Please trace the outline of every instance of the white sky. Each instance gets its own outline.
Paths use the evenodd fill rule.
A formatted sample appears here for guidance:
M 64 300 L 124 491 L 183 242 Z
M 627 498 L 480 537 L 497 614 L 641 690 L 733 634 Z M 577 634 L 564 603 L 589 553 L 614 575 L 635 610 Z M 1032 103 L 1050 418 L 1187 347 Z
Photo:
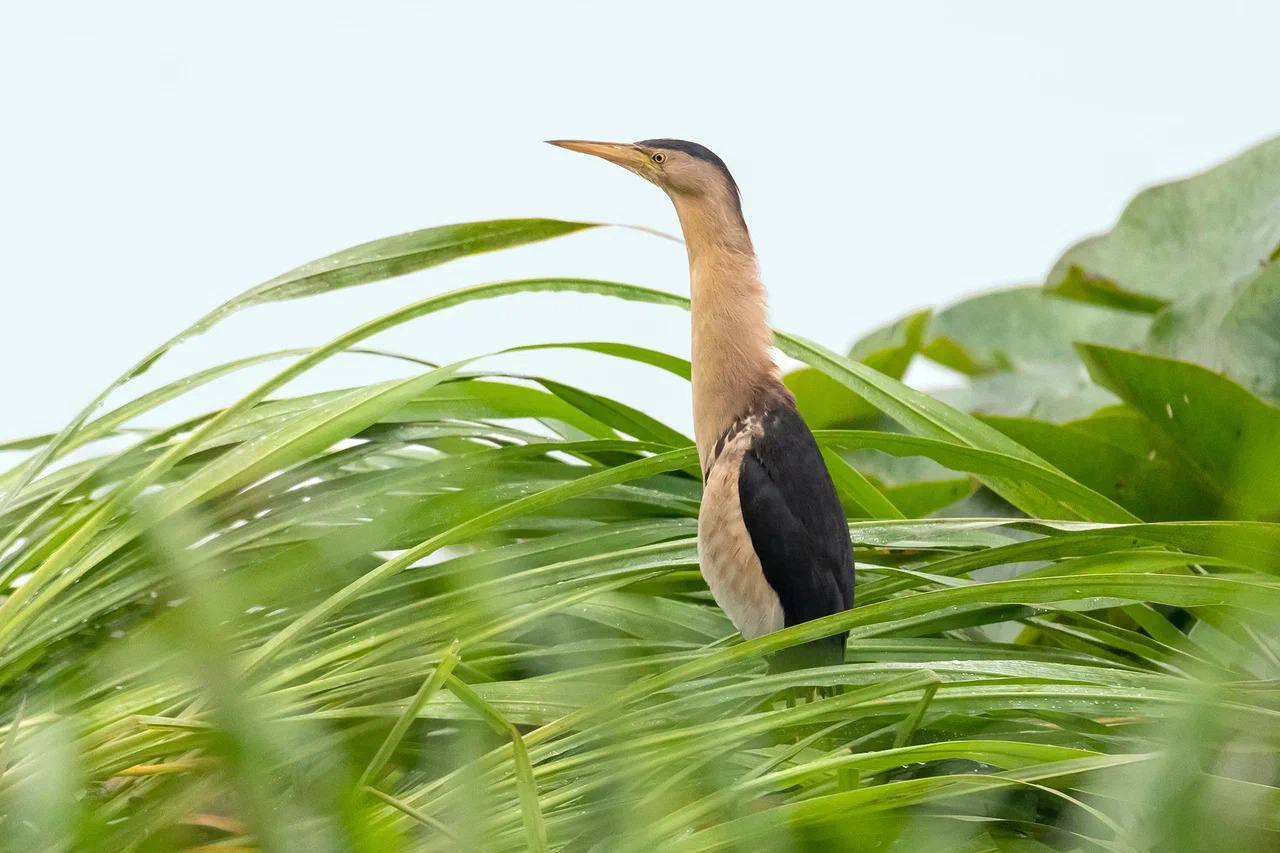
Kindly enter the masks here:
M 868 329 L 913 309 L 988 287 L 1039 279 L 1067 243 L 1110 224 L 1137 187 L 1214 163 L 1280 130 L 1275 60 L 1280 4 L 1268 2 L 876 3 L 509 2 L 505 3 L 137 2 L 79 3 L 0 0 L 0 321 L 1 439 L 55 429 L 145 351 L 219 302 L 298 263 L 363 240 L 446 222 L 528 215 L 636 223 L 675 231 L 675 217 L 661 192 L 620 170 L 539 143 L 554 136 L 621 140 L 673 135 L 704 142 L 724 157 L 740 183 L 778 326 L 840 348 Z M 682 291 L 687 287 L 682 247 L 641 234 L 603 231 L 461 263 L 324 298 L 252 310 L 181 349 L 146 379 L 149 384 L 249 352 L 322 342 L 363 319 L 449 287 L 505 278 L 555 274 L 604 277 Z M 440 360 L 543 340 L 622 339 L 687 354 L 687 322 L 680 313 L 588 298 L 544 296 L 481 304 L 404 328 L 374 343 Z M 582 355 L 525 354 L 519 365 L 612 393 L 684 426 L 687 389 L 650 371 Z M 296 388 L 360 382 L 387 375 L 377 362 L 352 356 Z M 182 411 L 225 400 L 260 374 L 212 387 Z

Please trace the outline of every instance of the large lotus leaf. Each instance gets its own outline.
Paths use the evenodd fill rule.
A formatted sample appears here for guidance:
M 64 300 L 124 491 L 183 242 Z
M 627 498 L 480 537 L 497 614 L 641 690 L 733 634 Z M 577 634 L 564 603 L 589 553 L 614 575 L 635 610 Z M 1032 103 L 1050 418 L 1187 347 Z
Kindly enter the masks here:
M 1085 240 L 1068 249 L 1051 271 L 1047 284 L 1052 289 L 1075 298 L 1151 311 L 1167 303 L 1229 286 L 1256 273 L 1258 266 L 1274 255 L 1280 245 L 1280 137 L 1258 145 L 1235 158 L 1195 176 L 1144 190 L 1129 203 L 1112 231 Z
M 1156 353 L 1194 362 L 1223 373 L 1265 399 L 1280 401 L 1280 262 L 1272 262 L 1258 274 L 1231 287 L 1201 294 L 1175 304 L 1155 316 L 1147 348 Z
M 1211 490 L 1224 507 L 1223 512 L 1237 518 L 1274 520 L 1280 517 L 1280 408 L 1268 404 L 1234 382 L 1198 365 L 1157 356 L 1099 346 L 1080 346 L 1081 354 L 1095 380 L 1120 396 L 1166 437 L 1205 488 Z
M 932 360 L 963 373 L 973 375 L 1055 362 L 1077 362 L 1072 343 L 1083 341 L 1125 346 L 1141 342 L 1149 322 L 1145 316 L 1054 297 L 1037 287 L 1018 287 L 979 295 L 950 306 L 936 316 L 922 353 Z
M 1131 408 L 1118 406 L 1106 408 L 1087 418 L 1059 424 L 1026 418 L 986 417 L 982 418 L 1080 482 L 1109 497 L 1146 521 L 1160 521 L 1220 517 L 1223 507 L 1211 489 L 1205 487 L 1162 432 Z
M 1056 423 L 1084 417 L 1117 401 L 1111 393 L 1091 382 L 1084 368 L 1078 362 L 1037 364 L 1022 371 L 1004 371 L 973 377 L 967 385 L 934 391 L 935 397 L 961 410 L 980 415 L 1035 418 Z

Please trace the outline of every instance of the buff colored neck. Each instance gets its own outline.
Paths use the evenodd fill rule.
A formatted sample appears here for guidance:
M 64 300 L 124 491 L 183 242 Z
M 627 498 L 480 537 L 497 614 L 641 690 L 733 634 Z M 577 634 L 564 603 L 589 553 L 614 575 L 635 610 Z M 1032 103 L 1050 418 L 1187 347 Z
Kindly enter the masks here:
M 752 242 L 734 197 L 727 188 L 718 195 L 674 199 L 684 235 L 689 258 L 692 307 L 692 386 L 695 441 L 705 471 L 718 438 L 738 417 L 792 399 L 782 383 L 771 351 L 772 335 L 768 322 L 764 287 L 760 281 Z

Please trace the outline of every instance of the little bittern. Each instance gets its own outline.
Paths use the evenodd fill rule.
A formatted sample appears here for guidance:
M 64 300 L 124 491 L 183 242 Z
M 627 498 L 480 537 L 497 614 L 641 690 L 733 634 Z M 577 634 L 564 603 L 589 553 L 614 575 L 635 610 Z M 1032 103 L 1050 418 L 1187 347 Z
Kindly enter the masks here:
M 754 248 L 742 212 L 739 189 L 722 160 L 702 145 L 676 139 L 654 139 L 630 144 L 577 141 L 552 141 L 559 147 L 600 157 L 623 167 L 664 189 L 675 206 L 687 246 L 692 300 L 692 389 L 695 438 L 705 485 L 699 516 L 698 551 L 701 571 L 717 603 L 747 639 L 851 608 L 854 573 L 851 544 L 845 517 L 815 439 L 797 411 L 794 398 L 782 382 L 772 354 L 772 339 Z M 773 662 L 776 668 L 843 663 L 847 634 L 841 633 L 783 652 Z

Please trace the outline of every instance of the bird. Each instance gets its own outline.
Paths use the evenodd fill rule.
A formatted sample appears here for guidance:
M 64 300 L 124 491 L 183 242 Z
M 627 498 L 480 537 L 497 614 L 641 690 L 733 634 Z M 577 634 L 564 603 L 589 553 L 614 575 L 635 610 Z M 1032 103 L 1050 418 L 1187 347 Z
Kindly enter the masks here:
M 722 159 L 703 145 L 679 139 L 650 139 L 633 143 L 548 139 L 551 145 L 608 160 L 665 190 L 676 210 L 688 255 L 691 302 L 691 369 L 694 434 L 704 485 L 697 526 L 697 548 L 700 570 L 714 598 L 745 640 L 852 608 L 855 570 L 849 529 L 838 495 L 817 443 L 779 373 L 755 249 L 743 214 L 740 189 Z M 779 651 L 768 660 L 771 672 L 844 663 L 847 631 Z

